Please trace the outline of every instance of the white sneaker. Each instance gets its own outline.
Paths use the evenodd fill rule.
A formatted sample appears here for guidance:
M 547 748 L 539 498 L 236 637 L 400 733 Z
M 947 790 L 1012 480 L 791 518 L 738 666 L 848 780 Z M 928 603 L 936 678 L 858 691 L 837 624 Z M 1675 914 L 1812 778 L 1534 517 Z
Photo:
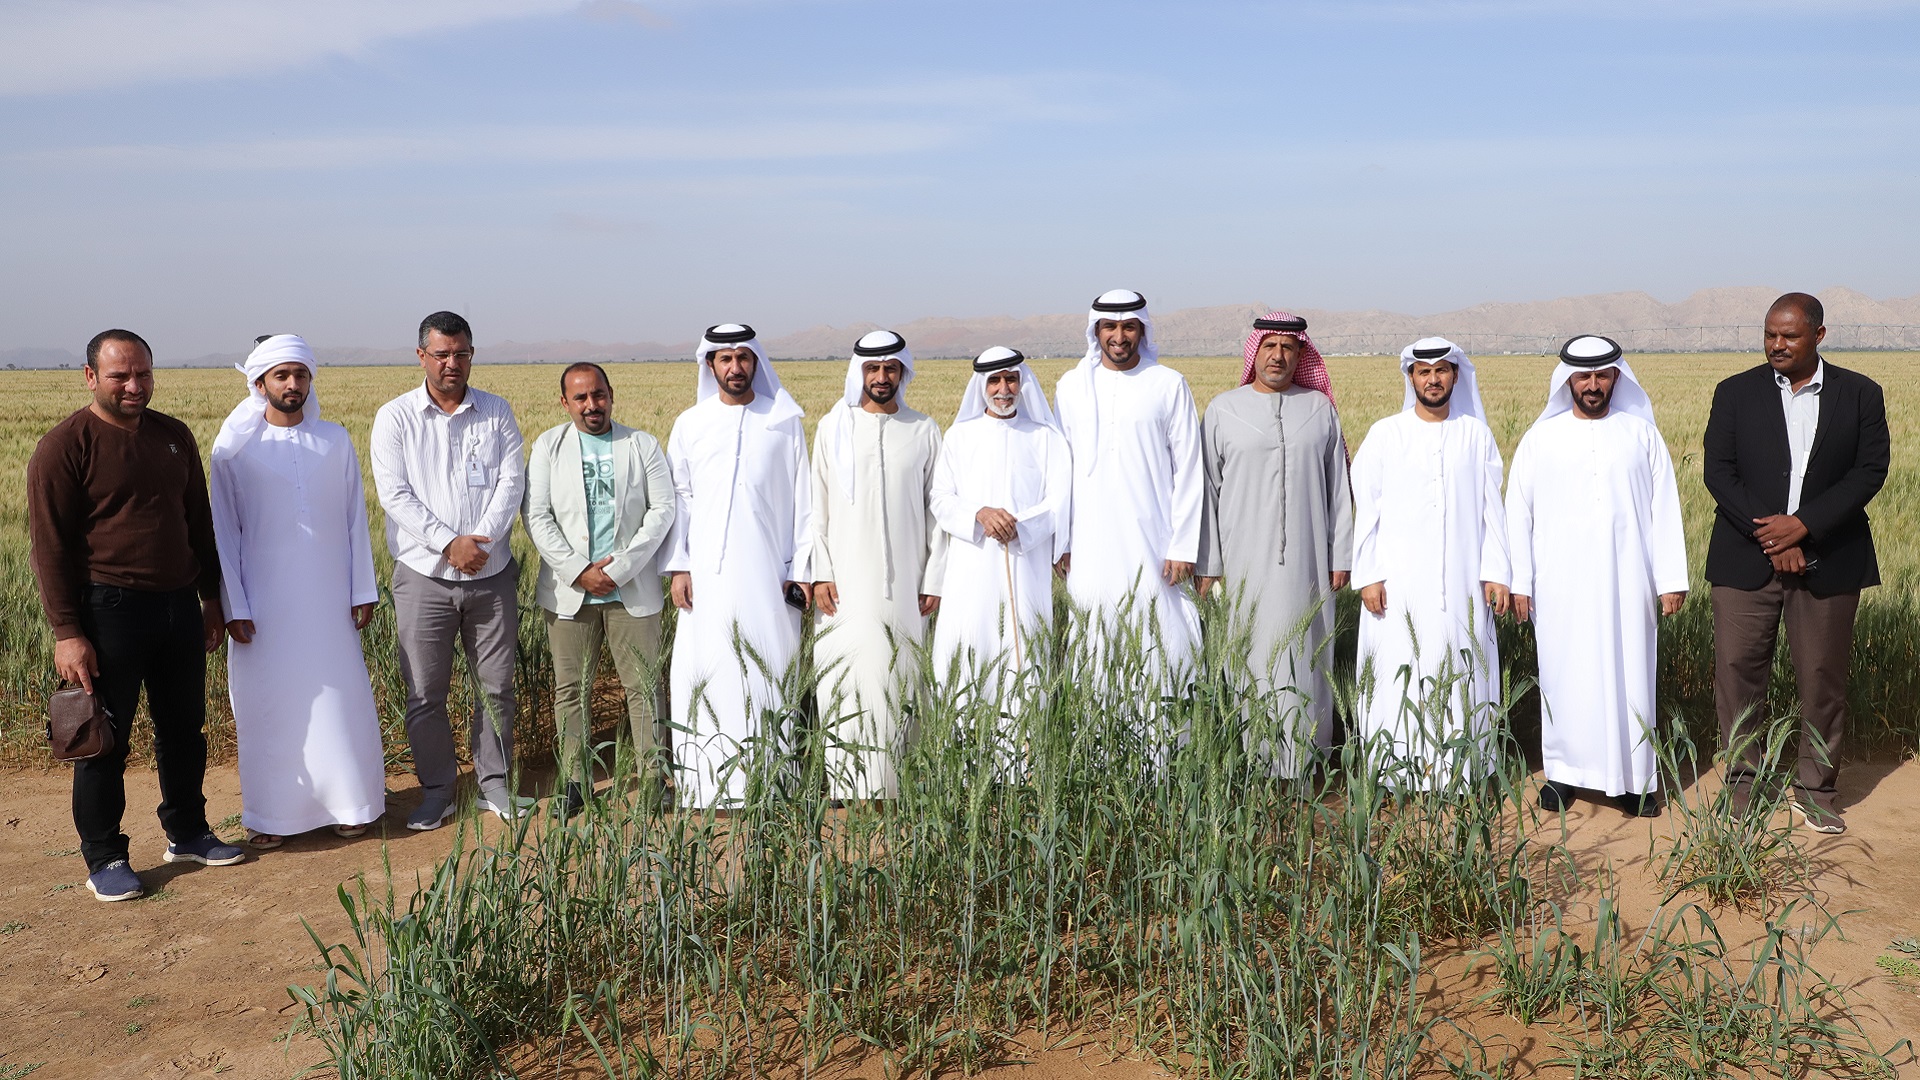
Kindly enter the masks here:
M 1790 806 L 1796 817 L 1803 826 L 1814 832 L 1831 835 L 1846 833 L 1846 825 L 1840 815 L 1817 805 L 1795 798 L 1790 801 Z
M 503 821 L 511 822 L 528 813 L 536 805 L 535 800 L 518 798 L 502 793 L 482 794 L 476 804 L 482 809 L 493 813 Z

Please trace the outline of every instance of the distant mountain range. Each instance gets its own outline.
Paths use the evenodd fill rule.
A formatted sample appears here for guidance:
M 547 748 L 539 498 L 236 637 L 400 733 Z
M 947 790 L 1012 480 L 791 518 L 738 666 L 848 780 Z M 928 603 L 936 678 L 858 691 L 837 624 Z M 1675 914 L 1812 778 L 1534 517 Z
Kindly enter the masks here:
M 1418 337 L 1442 334 L 1474 353 L 1551 353 L 1568 337 L 1581 333 L 1608 333 L 1632 351 L 1740 351 L 1757 349 L 1765 308 L 1783 290 L 1759 286 L 1705 289 L 1671 305 L 1642 292 L 1609 293 L 1531 302 L 1481 304 L 1455 311 L 1421 316 L 1390 312 L 1299 309 L 1319 350 L 1329 354 L 1393 354 Z M 889 327 L 905 336 L 917 357 L 969 357 L 994 344 L 1008 345 L 1034 356 L 1080 355 L 1084 350 L 1084 312 L 1018 317 L 926 317 Z M 1818 292 L 1825 305 L 1829 348 L 1920 349 L 1920 296 L 1878 300 L 1844 286 Z M 1165 356 L 1237 354 L 1252 320 L 1270 309 L 1262 303 L 1180 309 L 1155 314 L 1155 336 Z M 570 340 L 532 343 L 481 341 L 484 358 L 492 362 L 535 363 L 685 359 L 693 352 L 694 341 L 605 344 Z M 849 356 L 852 342 L 877 324 L 859 323 L 845 326 L 817 326 L 766 340 L 769 353 L 780 359 L 835 358 Z M 315 352 L 324 365 L 413 364 L 412 350 L 321 346 Z M 47 348 L 0 349 L 0 368 L 78 367 L 79 353 Z M 160 357 L 164 366 L 228 366 L 245 358 L 238 352 L 191 357 Z

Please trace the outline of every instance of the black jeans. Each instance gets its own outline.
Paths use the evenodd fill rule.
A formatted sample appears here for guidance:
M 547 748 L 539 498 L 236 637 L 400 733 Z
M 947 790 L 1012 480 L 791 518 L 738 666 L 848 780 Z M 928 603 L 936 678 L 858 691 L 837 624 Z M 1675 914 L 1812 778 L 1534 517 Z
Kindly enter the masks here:
M 74 821 L 90 873 L 116 860 L 129 858 L 129 839 L 120 829 L 126 801 L 124 777 L 131 723 L 145 683 L 162 799 L 156 812 L 171 841 L 192 840 L 208 832 L 203 787 L 205 768 L 206 655 L 201 605 L 193 588 L 162 593 L 91 584 L 85 591 L 81 628 L 95 650 L 99 668 L 93 684 L 113 718 L 118 745 L 113 753 L 75 763 L 72 803 Z

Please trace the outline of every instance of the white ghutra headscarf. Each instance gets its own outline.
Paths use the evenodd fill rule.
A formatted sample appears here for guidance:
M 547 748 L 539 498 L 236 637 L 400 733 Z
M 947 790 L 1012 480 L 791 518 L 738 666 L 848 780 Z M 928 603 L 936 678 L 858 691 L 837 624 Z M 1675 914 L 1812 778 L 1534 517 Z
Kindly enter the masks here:
M 696 350 L 695 357 L 698 370 L 696 404 L 718 394 L 719 384 L 707 361 L 712 352 L 728 348 L 747 347 L 756 355 L 756 363 L 751 385 L 756 397 L 765 397 L 773 403 L 769 423 L 777 423 L 785 419 L 805 415 L 797 403 L 785 389 L 761 345 L 753 328 L 744 324 L 719 324 L 706 329 Z
M 1415 362 L 1435 363 L 1443 360 L 1451 362 L 1457 370 L 1457 380 L 1450 402 L 1450 416 L 1469 415 L 1485 422 L 1486 417 L 1471 360 L 1459 346 L 1442 337 L 1426 337 L 1402 349 L 1400 363 L 1403 379 L 1403 397 L 1402 412 L 1413 409 L 1417 397 L 1407 376 Z
M 981 353 L 973 362 L 973 371 L 954 421 L 955 425 L 987 415 L 986 383 L 991 373 L 1007 370 L 1016 371 L 1019 377 L 1018 401 L 1015 414 L 1058 431 L 1060 426 L 1035 375 L 1019 351 L 1004 346 L 993 346 Z
M 1094 371 L 1102 365 L 1102 352 L 1097 333 L 1097 324 L 1103 320 L 1123 321 L 1137 318 L 1145 327 L 1139 347 L 1139 358 L 1132 371 L 1158 364 L 1158 349 L 1154 338 L 1153 321 L 1143 295 L 1133 290 L 1118 289 L 1102 293 L 1090 306 L 1086 331 L 1088 349 L 1081 362 L 1060 380 L 1077 385 L 1084 396 L 1090 423 L 1077 426 L 1079 436 L 1071 448 L 1076 461 L 1093 462 L 1098 454 L 1098 402 L 1093 390 Z
M 1623 358 L 1621 347 L 1612 339 L 1597 335 L 1579 335 L 1565 343 L 1559 353 L 1561 361 L 1550 377 L 1547 403 L 1536 423 L 1574 409 L 1570 380 L 1577 372 L 1608 367 L 1616 368 L 1619 373 L 1608 410 L 1637 415 L 1650 424 L 1655 424 L 1653 407 L 1649 396 Z
M 256 383 L 265 373 L 285 363 L 296 362 L 306 367 L 311 375 L 317 374 L 317 364 L 309 345 L 298 335 L 283 334 L 268 336 L 257 343 L 245 362 L 234 367 L 246 377 L 249 394 L 228 415 L 215 439 L 211 453 L 217 456 L 225 456 L 247 443 L 265 422 L 266 410 L 270 407 L 264 392 Z M 303 407 L 303 419 L 318 419 L 320 414 L 317 391 L 311 389 Z

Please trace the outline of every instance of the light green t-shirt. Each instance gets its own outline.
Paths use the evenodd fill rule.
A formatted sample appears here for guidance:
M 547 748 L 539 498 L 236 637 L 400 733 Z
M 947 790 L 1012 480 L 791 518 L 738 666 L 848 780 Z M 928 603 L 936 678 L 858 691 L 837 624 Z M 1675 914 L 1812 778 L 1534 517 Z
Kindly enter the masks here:
M 589 560 L 595 562 L 612 554 L 616 540 L 614 466 L 611 434 L 601 435 L 578 432 L 589 524 Z M 610 603 L 619 601 L 621 593 L 617 590 L 605 596 L 586 595 L 587 603 Z

